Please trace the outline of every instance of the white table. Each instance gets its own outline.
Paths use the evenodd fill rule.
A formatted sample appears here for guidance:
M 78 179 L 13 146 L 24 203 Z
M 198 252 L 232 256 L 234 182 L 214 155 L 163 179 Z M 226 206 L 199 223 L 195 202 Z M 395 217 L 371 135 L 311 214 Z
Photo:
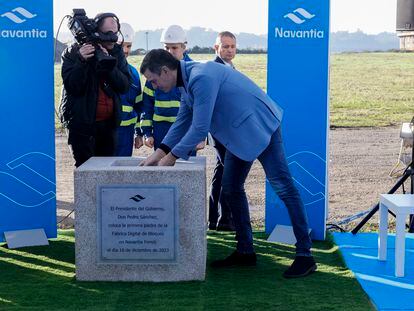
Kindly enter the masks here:
M 380 213 L 379 226 L 378 249 L 378 259 L 385 262 L 387 255 L 387 246 L 388 224 L 388 210 L 393 211 L 396 215 L 395 265 L 395 275 L 398 277 L 404 277 L 405 251 L 405 229 L 407 216 L 414 213 L 414 194 L 380 194 Z

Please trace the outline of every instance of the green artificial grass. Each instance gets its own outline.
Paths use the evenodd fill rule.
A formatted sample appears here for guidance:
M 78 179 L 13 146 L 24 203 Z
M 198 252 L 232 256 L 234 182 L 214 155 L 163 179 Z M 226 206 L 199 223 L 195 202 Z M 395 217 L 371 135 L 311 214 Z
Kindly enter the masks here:
M 266 242 L 266 235 L 261 232 L 255 233 L 255 247 L 258 257 L 258 265 L 254 267 L 215 269 L 207 268 L 205 282 L 160 283 L 104 282 L 79 282 L 75 280 L 74 230 L 61 230 L 58 239 L 52 241 L 48 247 L 34 247 L 11 250 L 0 246 L 0 310 L 228 310 L 373 310 L 369 300 L 349 270 L 345 268 L 337 248 L 331 241 L 314 243 L 313 253 L 318 263 L 318 271 L 307 278 L 286 280 L 282 276 L 283 271 L 289 266 L 294 256 L 294 247 Z M 234 234 L 208 233 L 208 265 L 212 260 L 224 257 L 231 253 L 235 246 Z

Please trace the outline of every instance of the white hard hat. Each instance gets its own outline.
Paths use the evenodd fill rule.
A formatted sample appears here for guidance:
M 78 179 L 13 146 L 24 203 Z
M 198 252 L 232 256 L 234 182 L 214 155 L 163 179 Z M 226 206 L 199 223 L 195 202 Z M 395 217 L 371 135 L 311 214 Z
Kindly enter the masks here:
M 131 25 L 127 23 L 121 23 L 120 26 L 120 30 L 123 36 L 124 40 L 124 42 L 133 42 L 133 40 L 135 33 Z
M 178 25 L 172 25 L 163 30 L 163 31 L 161 35 L 160 42 L 163 43 L 187 43 L 187 39 L 186 34 L 182 27 Z

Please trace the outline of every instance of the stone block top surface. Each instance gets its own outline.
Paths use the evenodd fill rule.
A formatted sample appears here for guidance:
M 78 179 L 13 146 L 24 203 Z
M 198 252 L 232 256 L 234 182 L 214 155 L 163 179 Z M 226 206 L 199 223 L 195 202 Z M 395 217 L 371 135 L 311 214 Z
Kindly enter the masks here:
M 192 157 L 187 161 L 182 160 L 178 160 L 174 166 L 138 166 L 140 162 L 144 160 L 144 157 L 93 157 L 88 160 L 78 168 L 74 172 L 93 171 L 103 171 L 101 170 L 110 171 L 157 171 L 161 170 L 166 171 L 194 171 L 205 170 L 206 164 L 206 158 L 198 156 L 199 157 Z

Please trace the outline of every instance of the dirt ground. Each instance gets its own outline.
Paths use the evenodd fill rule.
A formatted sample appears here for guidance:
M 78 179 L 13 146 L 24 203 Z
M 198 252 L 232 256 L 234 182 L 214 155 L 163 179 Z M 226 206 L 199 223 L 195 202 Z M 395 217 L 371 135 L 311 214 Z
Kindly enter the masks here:
M 378 201 L 379 194 L 387 192 L 396 181 L 387 175 L 396 162 L 400 148 L 399 127 L 388 127 L 386 128 L 358 128 L 346 129 L 342 128 L 330 130 L 329 184 L 329 216 L 328 223 L 337 222 L 344 218 L 366 210 Z M 73 161 L 67 144 L 65 135 L 59 133 L 56 137 L 57 185 L 57 196 L 58 220 L 60 228 L 68 228 L 73 227 L 75 214 L 70 212 L 74 209 L 73 198 Z M 264 226 L 264 204 L 265 200 L 264 181 L 264 173 L 259 163 L 255 163 L 246 182 L 246 191 L 250 202 L 251 216 L 253 224 L 260 227 Z M 208 146 L 199 154 L 207 157 L 207 177 L 210 181 L 215 161 L 215 154 L 213 149 Z M 144 156 L 151 153 L 150 149 L 144 147 L 139 150 L 134 151 L 134 156 Z M 378 218 L 374 217 L 370 223 L 375 224 Z

